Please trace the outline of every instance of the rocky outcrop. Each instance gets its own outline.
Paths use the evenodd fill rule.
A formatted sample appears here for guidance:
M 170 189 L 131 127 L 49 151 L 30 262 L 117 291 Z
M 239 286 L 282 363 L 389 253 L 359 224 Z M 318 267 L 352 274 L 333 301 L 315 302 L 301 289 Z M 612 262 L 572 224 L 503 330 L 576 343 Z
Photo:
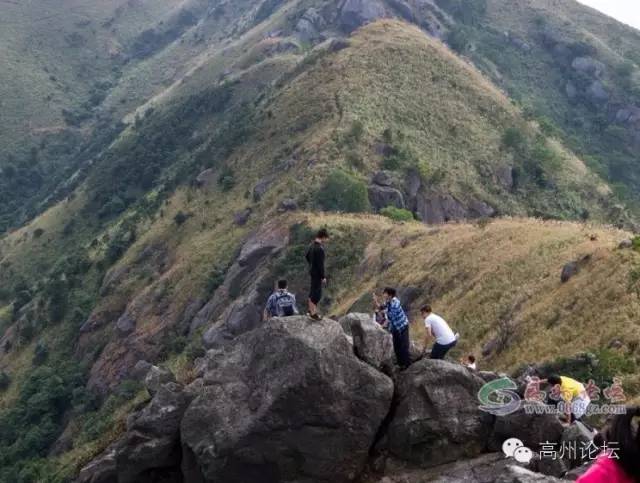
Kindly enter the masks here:
M 319 324 L 305 317 L 291 317 L 284 319 L 274 319 L 263 326 L 237 339 L 223 350 L 210 352 L 202 376 L 202 383 L 182 422 L 182 441 L 206 481 L 244 482 L 249 481 L 277 482 L 296 481 L 350 481 L 362 470 L 370 447 L 378 430 L 390 407 L 393 388 L 392 380 L 356 358 L 339 324 L 328 319 Z
M 182 390 L 182 386 L 174 383 L 168 383 L 160 387 L 149 405 L 139 412 L 132 415 L 127 422 L 127 432 L 116 456 L 116 469 L 119 483 L 140 483 L 145 481 L 145 477 L 148 473 L 164 469 L 168 474 L 175 473 L 179 474 L 178 470 L 181 459 L 180 436 L 180 422 L 189 402 L 188 394 Z M 146 481 L 153 481 L 153 477 Z
M 376 368 L 387 372 L 392 368 L 394 355 L 392 338 L 390 334 L 385 330 L 378 323 L 373 320 L 371 315 L 367 314 L 352 313 L 341 318 L 339 322 L 346 334 L 352 337 L 354 351 L 357 357 Z
M 386 16 L 386 11 L 383 4 L 380 0 L 344 0 L 340 10 L 339 22 L 342 29 L 346 32 L 350 32 L 365 24 Z
M 462 366 L 444 361 L 422 360 L 395 376 L 395 382 L 379 371 L 392 356 L 390 336 L 365 314 L 348 314 L 339 323 L 328 319 L 318 322 L 299 316 L 273 319 L 211 351 L 195 362 L 195 380 L 186 387 L 179 385 L 171 373 L 140 360 L 135 366 L 138 378 L 143 377 L 152 398 L 149 404 L 129 417 L 124 435 L 80 472 L 78 483 L 229 482 L 350 482 L 362 477 L 368 468 L 380 474 L 380 483 L 415 483 L 427 481 L 490 483 L 500 474 L 501 481 L 556 482 L 553 478 L 510 467 L 515 462 L 499 453 L 480 455 L 495 445 L 498 452 L 504 439 L 516 436 L 535 449 L 540 441 L 580 441 L 589 436 L 577 426 L 565 430 L 553 416 L 531 416 L 521 411 L 505 417 L 495 417 L 479 410 L 477 396 L 485 381 Z M 558 464 L 552 468 L 541 460 L 535 463 L 540 471 L 558 472 Z M 565 469 L 576 463 L 568 462 Z
M 485 382 L 460 365 L 438 360 L 424 359 L 413 365 L 399 376 L 396 388 L 396 405 L 393 419 L 389 424 L 386 443 L 389 451 L 395 458 L 425 467 L 438 465 L 464 458 L 476 457 L 485 450 L 487 441 L 491 432 L 494 417 L 480 411 L 478 407 L 477 394 Z
M 583 57 L 578 57 L 573 60 L 571 65 L 574 70 L 595 78 L 601 78 L 606 71 L 605 65 L 601 62 L 592 57 L 585 56 Z
M 475 200 L 465 205 L 449 194 L 429 194 L 427 195 L 419 194 L 416 199 L 416 212 L 419 218 L 424 222 L 428 224 L 439 224 L 458 220 L 490 217 L 495 214 L 495 210 L 487 204 L 483 202 Z
M 144 383 L 145 387 L 151 396 L 154 396 L 165 383 L 175 382 L 175 377 L 172 372 L 166 369 L 151 365 L 148 369 L 144 378 Z
M 229 339 L 256 326 L 260 322 L 262 306 L 273 287 L 269 267 L 287 245 L 289 238 L 289 227 L 275 221 L 262 226 L 246 239 L 236 260 L 227 272 L 222 286 L 218 288 L 209 301 L 200 309 L 191 322 L 190 327 L 191 333 L 203 326 L 210 325 L 203 339 L 205 346 L 209 348 L 216 345 L 216 341 Z
M 142 410 L 133 414 L 128 418 L 126 433 L 101 455 L 82 469 L 76 483 L 151 483 L 157 481 L 181 481 L 180 466 L 181 457 L 180 438 L 180 421 L 190 401 L 189 394 L 177 383 L 167 383 L 159 389 L 149 404 Z M 160 474 L 163 479 L 157 479 Z
M 511 438 L 515 438 L 519 439 L 529 448 L 539 448 L 539 444 L 546 441 L 557 443 L 561 441 L 564 429 L 557 417 L 551 414 L 528 414 L 522 406 L 518 411 L 508 415 L 497 417 L 495 423 L 490 443 L 490 449 L 499 451 L 504 441 Z M 526 404 L 534 404 L 531 401 Z
M 368 188 L 368 195 L 370 203 L 373 209 L 378 212 L 384 208 L 390 206 L 398 208 L 405 208 L 405 204 L 403 195 L 398 189 L 388 186 L 370 185 Z

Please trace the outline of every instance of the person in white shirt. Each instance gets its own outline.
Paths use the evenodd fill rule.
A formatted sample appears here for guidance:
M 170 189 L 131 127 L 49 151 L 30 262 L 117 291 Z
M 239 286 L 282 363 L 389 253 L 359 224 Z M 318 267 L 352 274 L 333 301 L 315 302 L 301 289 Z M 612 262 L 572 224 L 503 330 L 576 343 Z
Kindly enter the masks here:
M 435 342 L 431 351 L 430 359 L 443 359 L 449 350 L 453 348 L 457 343 L 457 339 L 456 335 L 445 320 L 438 315 L 433 313 L 430 305 L 426 305 L 421 308 L 421 313 L 424 318 L 426 333 L 424 345 L 426 349 L 430 338 L 434 338 Z

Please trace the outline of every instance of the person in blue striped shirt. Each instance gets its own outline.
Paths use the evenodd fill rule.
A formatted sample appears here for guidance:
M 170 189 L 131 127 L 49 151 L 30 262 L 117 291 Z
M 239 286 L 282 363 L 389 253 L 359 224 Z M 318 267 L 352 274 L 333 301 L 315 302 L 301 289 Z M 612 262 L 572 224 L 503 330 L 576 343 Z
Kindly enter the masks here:
M 374 301 L 382 309 L 386 310 L 386 321 L 385 326 L 392 336 L 394 349 L 397 361 L 401 369 L 407 368 L 410 364 L 410 351 L 409 320 L 398 298 L 396 289 L 391 287 L 386 287 L 383 292 L 383 300 L 381 304 L 376 294 L 374 294 Z

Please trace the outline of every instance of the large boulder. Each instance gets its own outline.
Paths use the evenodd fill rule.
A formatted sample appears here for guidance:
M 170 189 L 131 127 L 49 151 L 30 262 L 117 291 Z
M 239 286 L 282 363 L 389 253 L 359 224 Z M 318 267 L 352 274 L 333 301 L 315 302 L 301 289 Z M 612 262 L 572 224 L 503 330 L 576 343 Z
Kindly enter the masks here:
M 118 483 L 116 467 L 116 449 L 113 447 L 107 450 L 98 457 L 94 459 L 81 469 L 77 479 L 76 478 L 75 483 Z
M 465 205 L 449 194 L 435 194 L 418 194 L 416 198 L 416 211 L 420 220 L 428 224 L 437 224 L 466 219 L 472 219 L 495 216 L 495 210 L 486 203 L 478 200 L 472 200 Z
M 383 369 L 387 370 L 392 366 L 394 357 L 393 344 L 391 335 L 376 322 L 372 318 L 370 314 L 352 313 L 341 318 L 339 322 L 345 332 L 352 337 L 353 341 L 354 352 L 360 359 L 378 369 Z
M 146 407 L 130 416 L 127 421 L 127 429 L 123 436 L 81 470 L 76 483 L 153 483 L 161 481 L 182 481 L 180 467 L 182 455 L 180 443 L 180 422 L 191 398 L 181 385 L 174 383 L 167 383 L 159 388 L 152 400 Z
M 180 435 L 180 422 L 189 402 L 189 398 L 180 385 L 173 383 L 167 383 L 160 388 L 149 405 L 137 413 L 133 414 L 127 421 L 127 431 L 116 457 L 116 466 L 118 478 L 118 483 L 138 483 L 145 480 L 144 476 L 149 472 L 157 472 L 161 469 L 165 472 L 174 473 L 179 471 L 181 458 Z
M 373 184 L 368 187 L 368 195 L 371 206 L 377 212 L 386 207 L 391 206 L 398 208 L 405 208 L 405 202 L 402 193 L 397 189 L 392 187 Z
M 175 382 L 175 377 L 171 371 L 157 366 L 150 366 L 147 370 L 144 379 L 144 383 L 145 387 L 151 396 L 154 396 L 159 390 L 162 385 L 171 382 Z
M 377 432 L 389 410 L 393 393 L 393 381 L 358 359 L 339 324 L 327 319 L 317 323 L 306 317 L 273 318 L 259 328 L 237 338 L 222 350 L 209 352 L 203 370 L 204 376 L 192 384 L 197 397 L 186 411 L 181 428 L 184 451 L 187 456 L 182 464 L 185 474 L 201 474 L 204 481 L 229 483 L 253 481 L 270 482 L 333 482 L 352 481 L 362 470 Z
M 387 441 L 388 449 L 395 458 L 408 461 L 423 467 L 429 467 L 479 455 L 485 450 L 493 422 L 493 416 L 479 410 L 477 396 L 484 382 L 462 366 L 441 360 L 424 359 L 415 363 L 399 376 L 396 387 L 396 406 L 393 418 L 390 422 L 387 433 Z
M 556 416 L 552 414 L 536 414 L 535 405 L 539 405 L 542 413 L 542 404 L 528 401 L 525 407 L 523 404 L 516 412 L 506 415 L 496 417 L 490 444 L 490 448 L 497 451 L 501 448 L 504 441 L 511 438 L 516 438 L 522 441 L 524 445 L 530 448 L 539 448 L 540 443 L 547 441 L 558 444 L 562 439 L 564 428 Z
M 601 78 L 606 70 L 605 65 L 601 62 L 593 58 L 588 56 L 574 58 L 572 62 L 572 68 L 577 71 L 588 75 L 594 78 Z
M 340 16 L 339 20 L 342 28 L 345 32 L 350 32 L 365 24 L 386 16 L 386 11 L 383 4 L 380 0 L 345 0 L 340 10 Z
M 380 479 L 376 483 L 422 483 L 427 482 L 450 483 L 494 483 L 497 475 L 501 474 L 506 468 L 514 463 L 514 459 L 506 459 L 503 452 L 486 454 L 472 459 L 459 461 L 426 469 L 409 469 L 397 468 L 389 463 L 385 471 L 386 475 Z

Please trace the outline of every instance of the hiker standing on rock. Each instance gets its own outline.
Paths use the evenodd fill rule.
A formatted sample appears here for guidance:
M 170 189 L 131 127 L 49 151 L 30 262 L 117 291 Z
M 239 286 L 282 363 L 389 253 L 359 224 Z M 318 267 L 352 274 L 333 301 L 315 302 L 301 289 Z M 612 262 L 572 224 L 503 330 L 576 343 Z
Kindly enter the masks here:
M 325 270 L 325 254 L 324 245 L 329 239 L 329 235 L 327 230 L 323 228 L 318 231 L 314 240 L 307 251 L 305 257 L 309 266 L 310 282 L 310 289 L 308 303 L 309 312 L 308 313 L 309 317 L 315 320 L 321 320 L 322 318 L 318 313 L 318 305 L 322 297 L 322 293 L 323 287 L 327 282 Z
M 437 314 L 433 313 L 430 305 L 426 305 L 421 308 L 421 313 L 424 318 L 424 322 L 426 331 L 424 346 L 426 351 L 430 338 L 435 338 L 435 342 L 430 354 L 430 359 L 444 359 L 445 355 L 457 344 L 457 338 L 453 331 L 445 320 Z
M 383 290 L 383 303 L 381 304 L 376 294 L 373 294 L 374 302 L 381 309 L 386 311 L 386 320 L 385 325 L 387 329 L 392 335 L 394 350 L 398 364 L 402 370 L 410 366 L 410 346 L 409 321 L 394 288 L 388 287 Z
M 274 317 L 287 317 L 299 314 L 296 304 L 295 295 L 291 293 L 287 290 L 288 282 L 285 280 L 279 280 L 277 284 L 277 289 L 269 298 L 266 305 L 263 316 L 265 321 Z

